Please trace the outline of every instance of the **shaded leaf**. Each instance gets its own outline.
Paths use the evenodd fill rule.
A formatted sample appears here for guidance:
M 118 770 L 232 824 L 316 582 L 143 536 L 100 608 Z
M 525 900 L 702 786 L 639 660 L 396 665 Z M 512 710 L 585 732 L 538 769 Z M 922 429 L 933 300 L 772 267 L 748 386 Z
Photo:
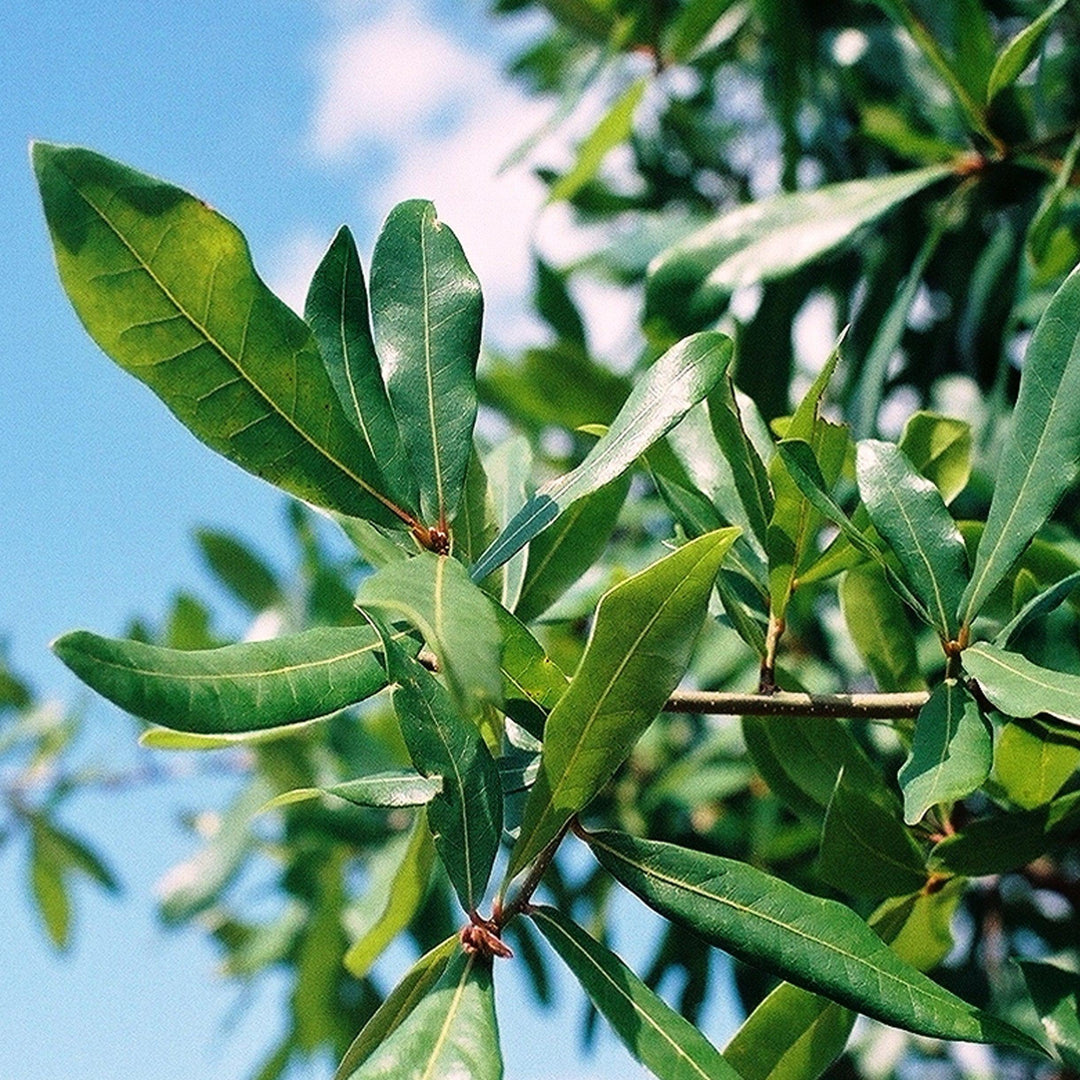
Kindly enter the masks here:
M 376 693 L 386 685 L 386 674 L 378 659 L 379 639 L 368 627 L 318 627 L 287 637 L 199 651 L 171 650 L 134 641 L 104 638 L 87 631 L 74 631 L 56 639 L 51 648 L 76 675 L 103 696 L 134 715 L 179 731 L 214 735 L 267 729 L 327 715 Z
M 898 444 L 917 471 L 935 484 L 947 506 L 966 487 L 971 471 L 972 440 L 971 425 L 965 421 L 925 411 L 913 413 L 906 421 Z
M 453 232 L 437 218 L 433 204 L 420 199 L 400 203 L 386 219 L 372 257 L 370 294 L 375 342 L 387 390 L 409 462 L 419 483 L 421 515 L 426 525 L 446 524 L 455 518 L 472 446 L 472 433 L 476 412 L 475 372 L 480 342 L 482 311 L 481 288 Z
M 710 943 L 792 982 L 891 1025 L 940 1038 L 1002 1043 L 1029 1049 L 1037 1048 L 1026 1035 L 961 1000 L 900 959 L 854 912 L 839 903 L 811 896 L 746 864 L 616 832 L 598 832 L 585 838 L 603 866 L 658 913 L 694 931 Z
M 986 526 L 979 543 L 971 579 L 964 594 L 960 619 L 968 625 L 1016 562 L 1037 530 L 1042 526 L 1062 495 L 1075 482 L 1080 454 L 1080 267 L 1072 272 L 1054 296 L 1035 329 L 1026 353 L 1012 423 L 1003 446 Z
M 532 467 L 532 451 L 528 440 L 522 436 L 515 436 L 498 445 L 487 457 L 485 465 L 491 492 L 497 528 L 504 528 L 526 501 L 528 484 Z M 500 602 L 506 610 L 513 612 L 519 604 L 530 551 L 525 547 L 504 564 Z
M 495 610 L 503 643 L 501 665 L 506 712 L 525 727 L 537 738 L 541 737 L 546 716 L 562 696 L 568 684 L 567 677 L 547 655 L 541 645 L 518 619 L 500 607 Z
M 198 529 L 195 533 L 196 541 L 207 564 L 216 576 L 251 613 L 257 614 L 282 602 L 285 597 L 275 574 L 248 546 L 229 534 L 209 529 Z
M 474 580 L 480 580 L 502 564 L 553 522 L 568 506 L 620 476 L 651 445 L 675 425 L 693 405 L 703 399 L 731 362 L 734 350 L 730 339 L 719 333 L 706 332 L 684 339 L 661 356 L 637 383 L 607 431 L 573 471 L 542 486 L 470 570 Z
M 581 664 L 546 722 L 540 772 L 527 802 L 522 828 L 507 870 L 507 880 L 537 856 L 559 833 L 571 816 L 586 806 L 617 769 L 685 674 L 720 564 L 738 532 L 731 527 L 697 538 L 610 590 L 601 599 Z
M 1080 587 L 1080 571 L 1075 571 L 1038 593 L 1025 603 L 1012 619 L 1006 624 L 994 639 L 994 645 L 1006 649 L 1013 645 L 1028 625 L 1054 610 L 1072 593 Z M 1033 581 L 1035 575 L 1030 575 Z
M 1014 721 L 1003 725 L 995 744 L 993 775 L 1011 802 L 1025 809 L 1033 809 L 1049 802 L 1080 766 L 1080 742 L 1066 737 L 1064 732 L 1055 731 L 1035 722 Z
M 1052 20 L 1069 0 L 1052 0 L 1045 9 L 1029 24 L 1012 38 L 1002 49 L 995 61 L 986 87 L 986 101 L 990 101 L 1003 90 L 1013 85 L 1031 60 Z
M 1027 960 L 1018 962 L 1030 995 L 1043 1026 L 1066 1066 L 1071 1069 L 1080 1069 L 1080 976 L 1074 971 L 1070 971 L 1049 963 Z
M 561 340 L 572 342 L 583 349 L 587 347 L 586 331 L 580 314 L 567 288 L 567 274 L 551 267 L 538 256 L 535 261 L 536 285 L 534 297 L 537 312 Z
M 604 1015 L 634 1057 L 663 1080 L 739 1080 L 739 1075 L 696 1027 L 672 1009 L 615 955 L 556 909 L 537 905 L 530 909 L 529 916 L 577 978 L 598 1010 Z
M 387 497 L 381 471 L 362 439 L 341 410 L 310 331 L 256 276 L 244 237 L 230 222 L 184 191 L 83 149 L 34 143 L 32 154 L 61 280 L 82 321 L 98 345 L 123 368 L 147 384 L 200 440 L 251 472 L 308 502 L 397 527 L 410 515 Z

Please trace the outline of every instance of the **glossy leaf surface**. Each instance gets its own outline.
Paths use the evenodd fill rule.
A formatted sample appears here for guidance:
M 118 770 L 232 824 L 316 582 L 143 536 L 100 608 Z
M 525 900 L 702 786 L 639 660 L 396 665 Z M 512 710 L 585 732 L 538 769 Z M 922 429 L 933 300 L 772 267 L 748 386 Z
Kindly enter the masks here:
M 498 445 L 486 458 L 485 471 L 488 477 L 496 524 L 500 529 L 505 527 L 526 501 L 528 485 L 532 468 L 532 451 L 528 440 L 523 436 L 513 436 Z M 500 601 L 505 610 L 513 612 L 518 605 L 526 572 L 529 552 L 527 547 L 514 555 L 503 567 Z
M 397 527 L 402 522 L 384 491 L 382 474 L 367 446 L 341 409 L 310 331 L 256 276 L 245 240 L 235 226 L 188 193 L 86 150 L 35 143 L 32 154 L 62 282 L 83 323 L 99 346 L 123 368 L 147 384 L 200 440 L 249 471 L 314 504 Z
M 386 685 L 386 676 L 379 659 L 380 640 L 366 627 L 320 627 L 282 638 L 195 651 L 169 649 L 140 642 L 105 638 L 86 631 L 74 631 L 56 639 L 51 648 L 76 675 L 103 696 L 134 715 L 174 730 L 212 735 L 262 730 L 327 715 L 376 693 Z
M 1020 654 L 981 641 L 963 652 L 963 661 L 966 671 L 977 680 L 981 691 L 999 709 L 1008 716 L 1024 718 L 1046 713 L 1070 724 L 1080 725 L 1080 676 L 1049 669 L 1033 663 Z
M 863 440 L 858 443 L 856 464 L 860 495 L 874 525 L 894 551 L 915 593 L 931 615 L 933 626 L 944 641 L 955 640 L 958 629 L 956 612 L 967 581 L 967 557 L 963 540 L 935 485 L 916 471 L 903 452 L 895 445 L 875 440 Z
M 495 1014 L 491 964 L 462 952 L 452 957 L 439 980 L 355 1070 L 349 1073 L 338 1070 L 340 1080 L 438 1080 L 452 1077 L 464 1080 L 501 1080 L 503 1072 Z
M 651 445 L 680 421 L 689 409 L 705 397 L 730 364 L 734 352 L 730 338 L 715 332 L 703 332 L 684 339 L 661 356 L 637 383 L 607 431 L 573 471 L 542 486 L 472 568 L 472 577 L 478 581 L 502 564 L 551 523 L 570 505 L 616 479 Z
M 599 1012 L 603 1014 L 635 1058 L 662 1080 L 740 1080 L 739 1076 L 698 1029 L 669 1006 L 614 954 L 556 909 L 537 905 L 530 910 L 530 918 L 577 978 Z
M 656 716 L 685 673 L 720 565 L 738 532 L 732 527 L 699 537 L 608 591 L 600 601 L 581 665 L 547 720 L 539 775 L 528 800 L 520 835 L 511 855 L 508 879 L 524 867 L 556 837 L 572 815 L 586 806 L 629 754 L 634 744 Z
M 1001 451 L 999 467 L 986 525 L 980 540 L 971 579 L 964 594 L 961 621 L 968 624 L 1015 563 L 1037 530 L 1042 526 L 1064 492 L 1074 483 L 1080 458 L 1080 267 L 1072 272 L 1054 296 L 1035 329 L 1026 352 L 1012 424 Z
M 402 505 L 417 509 L 417 484 L 408 463 L 383 381 L 370 326 L 367 291 L 359 256 L 351 232 L 344 225 L 337 233 L 314 274 L 306 298 L 304 316 L 312 330 L 329 377 L 345 414 L 356 427 L 385 478 L 389 494 Z
M 885 1023 L 935 1037 L 980 1042 L 1002 1042 L 1030 1049 L 1033 1042 L 1008 1024 L 988 1016 L 936 984 L 897 956 L 853 911 L 839 903 L 815 897 L 743 863 L 658 842 L 637 839 L 621 833 L 601 832 L 587 837 L 595 856 L 610 872 L 660 914 L 690 928 L 710 943 L 777 975 Z
M 426 526 L 454 520 L 472 448 L 472 433 L 477 407 L 475 381 L 483 309 L 480 286 L 452 230 L 438 219 L 433 204 L 422 199 L 400 203 L 389 215 L 376 244 L 372 259 L 370 294 L 375 342 L 386 386 L 404 446 L 420 488 L 420 511 Z
M 949 173 L 949 167 L 937 165 L 910 172 L 834 184 L 812 191 L 784 194 L 736 208 L 662 253 L 649 267 L 646 296 L 646 322 L 668 334 L 686 333 L 700 328 L 722 313 L 732 292 L 741 286 L 782 277 L 819 258 L 849 240 L 857 230 Z
M 442 790 L 442 778 L 438 776 L 425 777 L 417 773 L 401 771 L 381 773 L 360 777 L 321 789 L 327 793 L 361 806 L 393 808 L 425 805 Z
M 917 823 L 931 806 L 963 798 L 980 786 L 989 774 L 993 754 L 991 731 L 975 700 L 961 681 L 948 678 L 936 688 L 918 716 L 911 751 L 897 777 L 904 795 L 904 820 L 909 824 Z

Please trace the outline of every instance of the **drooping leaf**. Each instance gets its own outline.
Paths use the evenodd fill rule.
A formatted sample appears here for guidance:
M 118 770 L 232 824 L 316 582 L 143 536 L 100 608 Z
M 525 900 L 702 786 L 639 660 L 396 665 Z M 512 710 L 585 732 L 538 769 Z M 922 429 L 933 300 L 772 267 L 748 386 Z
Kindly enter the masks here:
M 1033 809 L 1048 803 L 1080 766 L 1080 741 L 1070 732 L 1056 731 L 1034 721 L 1028 722 L 1017 720 L 1003 725 L 995 742 L 993 776 L 1011 802 L 1025 809 Z
M 1074 1070 L 1080 1069 L 1080 975 L 1051 963 L 1018 960 L 1029 993 L 1045 1030 L 1067 1067 Z
M 174 730 L 213 735 L 263 730 L 327 715 L 376 693 L 386 685 L 385 672 L 378 659 L 379 639 L 368 627 L 318 627 L 287 637 L 199 651 L 174 650 L 132 641 L 105 638 L 86 631 L 74 631 L 56 639 L 51 648 L 76 675 L 103 696 L 134 715 Z
M 283 592 L 275 574 L 249 547 L 231 535 L 208 529 L 197 529 L 195 537 L 205 561 L 216 576 L 251 613 L 257 614 L 278 604 L 283 600 Z
M 629 754 L 635 742 L 653 720 L 686 671 L 720 564 L 738 532 L 728 527 L 692 541 L 607 592 L 598 605 L 592 631 L 579 668 L 546 722 L 540 772 L 527 802 L 523 823 L 506 872 L 509 880 L 555 838 L 572 815 L 586 806 Z
M 420 958 L 402 978 L 367 1022 L 348 1049 L 334 1074 L 334 1080 L 348 1080 L 379 1045 L 392 1034 L 424 998 L 428 990 L 438 982 L 459 945 L 458 935 L 454 934 Z
M 935 165 L 913 171 L 834 184 L 812 191 L 784 194 L 738 207 L 663 252 L 649 267 L 646 292 L 646 323 L 665 336 L 684 334 L 708 324 L 724 311 L 731 294 L 741 286 L 782 277 L 823 256 L 851 239 L 857 230 L 950 173 L 949 165 Z
M 989 774 L 993 754 L 991 731 L 975 700 L 961 681 L 947 678 L 933 693 L 916 720 L 915 734 L 910 754 L 897 776 L 904 796 L 904 820 L 909 824 L 917 823 L 931 806 L 963 798 L 980 786 Z
M 475 564 L 471 572 L 475 581 L 487 576 L 556 519 L 568 506 L 616 479 L 659 438 L 672 428 L 692 406 L 703 399 L 731 362 L 734 349 L 729 338 L 716 332 L 703 332 L 680 341 L 657 360 L 636 385 L 606 432 L 577 468 L 540 488 Z
M 495 1014 L 491 964 L 476 955 L 460 952 L 449 960 L 441 977 L 350 1073 L 339 1068 L 337 1076 L 341 1080 L 431 1080 L 454 1077 L 463 1080 L 501 1080 L 503 1072 Z M 419 984 L 419 980 L 410 989 L 410 998 Z
M 357 606 L 382 612 L 406 620 L 419 629 L 430 648 L 434 650 L 448 685 L 466 712 L 471 714 L 484 703 L 497 703 L 501 700 L 502 680 L 500 673 L 501 638 L 494 607 L 490 598 L 471 581 L 461 563 L 451 557 L 424 551 L 409 560 L 388 565 L 362 581 L 356 596 Z
M 503 803 L 498 769 L 476 725 L 460 713 L 449 691 L 380 627 L 388 677 L 394 683 L 393 702 L 408 751 L 416 769 L 425 776 L 442 776 L 442 789 L 427 805 L 427 815 L 437 850 L 465 910 L 472 913 L 482 900 L 501 838 Z
M 888 582 L 880 566 L 863 564 L 847 571 L 841 579 L 838 590 L 842 612 L 855 645 L 880 689 L 885 692 L 902 692 L 924 689 L 925 683 L 919 665 L 916 640 L 902 604 Z
M 257 278 L 243 237 L 231 223 L 188 193 L 84 149 L 34 143 L 33 159 L 61 279 L 79 316 L 98 345 L 123 368 L 147 384 L 200 440 L 251 472 L 311 503 L 399 528 L 411 508 L 395 506 L 386 494 L 382 473 L 363 440 L 342 412 L 309 329 Z
M 481 334 L 482 306 L 481 289 L 454 233 L 438 219 L 432 202 L 412 200 L 399 204 L 386 219 L 372 257 L 370 294 L 375 342 L 387 390 L 405 449 L 420 488 L 420 510 L 427 526 L 451 522 L 456 514 L 472 446 L 472 433 L 477 408 L 475 374 Z
M 347 917 L 347 926 L 356 938 L 344 956 L 344 966 L 356 978 L 364 977 L 394 938 L 407 927 L 419 909 L 429 887 L 436 852 L 423 811 L 416 813 L 415 820 L 391 873 L 386 877 L 384 887 L 373 890 L 371 883 L 363 899 L 365 911 L 359 928 Z M 368 860 L 366 868 L 375 880 L 373 860 Z M 374 890 L 378 893 L 369 903 L 369 897 Z
M 925 857 L 919 847 L 898 817 L 845 781 L 841 773 L 828 806 L 824 820 L 816 869 L 823 879 L 845 892 L 879 898 L 904 895 L 920 890 L 926 883 Z
M 305 302 L 304 317 L 311 328 L 332 384 L 346 416 L 356 427 L 385 478 L 390 496 L 408 506 L 417 506 L 417 483 L 408 462 L 383 381 L 370 326 L 367 291 L 355 242 L 348 228 L 342 225 L 313 275 Z
M 1022 867 L 1050 851 L 1073 842 L 1080 832 L 1080 793 L 1073 792 L 1033 809 L 978 819 L 938 843 L 931 851 L 931 868 L 971 877 L 1003 873 Z
M 528 546 L 528 565 L 515 613 L 524 622 L 529 622 L 541 615 L 596 561 L 610 537 L 629 488 L 630 476 L 625 474 L 578 501 L 550 527 L 533 539 Z
M 661 842 L 641 840 L 614 831 L 588 834 L 590 848 L 604 867 L 661 915 L 688 927 L 710 943 L 792 982 L 888 1024 L 935 1037 L 980 1042 L 998 1042 L 1033 1050 L 1032 1040 L 1003 1021 L 990 1017 L 936 984 L 893 952 L 854 912 L 840 903 L 812 896 L 747 864 Z
M 485 470 L 488 477 L 494 505 L 495 520 L 499 528 L 504 528 L 525 502 L 532 466 L 532 451 L 528 440 L 522 436 L 515 436 L 503 442 L 487 455 Z M 514 612 L 519 602 L 526 573 L 529 551 L 525 547 L 504 564 L 500 602 L 506 610 Z
M 1052 670 L 1033 663 L 1020 654 L 980 641 L 963 652 L 963 663 L 966 671 L 977 680 L 980 689 L 990 702 L 1008 716 L 1026 718 L 1046 713 L 1073 725 L 1080 725 L 1080 676 Z
M 634 1057 L 662 1080 L 739 1080 L 739 1075 L 695 1026 L 672 1009 L 614 954 L 556 909 L 536 905 L 529 910 L 530 918 L 577 978 L 595 1006 L 606 1018 Z
M 1069 0 L 1052 0 L 1040 14 L 1005 45 L 995 60 L 986 89 L 986 99 L 989 103 L 1001 91 L 1013 85 L 1031 60 L 1050 23 Z
M 962 538 L 935 485 L 917 472 L 897 445 L 874 440 L 863 440 L 858 443 L 856 464 L 860 495 L 874 525 L 894 551 L 915 593 L 931 616 L 933 626 L 944 641 L 956 640 L 958 629 L 956 612 L 968 578 L 966 549 Z
M 992 501 L 976 556 L 974 569 L 962 601 L 961 622 L 968 625 L 1020 556 L 1036 531 L 1042 526 L 1062 495 L 1074 482 L 1080 460 L 1080 267 L 1072 272 L 1054 296 L 1035 329 L 1026 352 L 1012 424 L 1002 448 Z
M 638 78 L 617 99 L 578 148 L 577 157 L 572 167 L 551 186 L 548 197 L 549 202 L 571 199 L 595 177 L 604 159 L 610 151 L 627 140 L 632 132 L 633 116 L 649 82 L 648 78 Z

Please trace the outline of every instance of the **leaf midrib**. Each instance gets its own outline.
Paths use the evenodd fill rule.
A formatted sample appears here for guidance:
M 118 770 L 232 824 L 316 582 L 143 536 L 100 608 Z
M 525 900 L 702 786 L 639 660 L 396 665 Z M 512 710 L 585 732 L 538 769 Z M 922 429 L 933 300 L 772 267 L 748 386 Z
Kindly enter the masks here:
M 467 960 L 461 976 L 455 988 L 454 995 L 440 1031 L 433 1046 L 421 1080 L 430 1080 L 434 1068 L 448 1038 L 453 1021 L 459 1009 L 466 985 L 475 960 L 475 955 L 470 955 Z

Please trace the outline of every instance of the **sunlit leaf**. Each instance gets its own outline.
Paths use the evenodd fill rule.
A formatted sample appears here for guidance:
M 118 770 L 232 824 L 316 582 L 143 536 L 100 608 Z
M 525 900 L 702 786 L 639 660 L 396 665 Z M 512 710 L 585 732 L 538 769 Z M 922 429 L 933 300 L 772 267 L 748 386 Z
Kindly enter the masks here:
M 1069 0 L 1052 0 L 1040 14 L 1005 45 L 997 57 L 990 74 L 986 91 L 986 101 L 990 101 L 1003 90 L 1013 85 L 1031 60 L 1052 20 Z
M 1020 654 L 981 641 L 963 652 L 963 661 L 966 671 L 977 680 L 981 691 L 991 703 L 1008 716 L 1026 718 L 1046 713 L 1070 724 L 1080 725 L 1080 676 L 1052 670 L 1033 663 Z

